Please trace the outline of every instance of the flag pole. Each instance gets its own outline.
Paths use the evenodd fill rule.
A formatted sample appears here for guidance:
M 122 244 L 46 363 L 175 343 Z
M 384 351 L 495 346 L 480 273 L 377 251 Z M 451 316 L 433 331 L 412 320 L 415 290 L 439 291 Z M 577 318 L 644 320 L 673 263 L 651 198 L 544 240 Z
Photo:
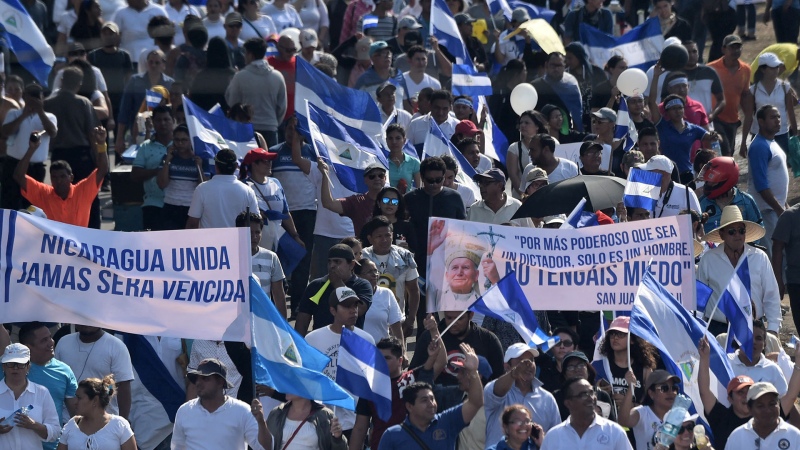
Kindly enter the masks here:
M 251 365 L 252 391 L 253 399 L 258 399 L 256 385 L 256 378 L 255 367 L 252 363 L 254 354 L 254 344 L 253 340 L 254 332 L 253 328 L 254 324 L 251 316 L 251 343 L 250 347 Z M 249 236 L 251 227 L 250 212 L 250 206 L 247 206 L 246 211 L 245 225 Z M 252 277 L 252 255 L 250 256 L 251 263 L 249 269 L 248 284 L 249 282 L 249 278 Z M 250 253 L 252 244 L 248 243 L 248 253 Z M 202 179 L 202 172 L 201 174 L 201 181 Z
M 461 319 L 462 316 L 468 312 L 470 307 L 468 307 L 460 313 L 440 334 L 440 336 L 443 336 L 457 321 Z
M 631 356 L 631 334 L 630 329 L 627 335 L 627 355 L 628 369 L 632 371 Z
M 714 316 L 718 309 L 719 303 L 719 299 L 718 299 L 714 306 L 711 313 L 708 318 L 708 320 L 706 324 L 705 331 L 708 332 L 710 327 L 710 324 L 713 319 Z

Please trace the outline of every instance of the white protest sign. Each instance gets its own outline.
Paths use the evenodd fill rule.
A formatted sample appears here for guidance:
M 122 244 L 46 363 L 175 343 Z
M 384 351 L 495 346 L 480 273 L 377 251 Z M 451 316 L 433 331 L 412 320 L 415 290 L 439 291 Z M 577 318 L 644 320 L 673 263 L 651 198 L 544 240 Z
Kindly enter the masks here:
M 630 310 L 644 271 L 648 270 L 689 310 L 696 306 L 695 272 L 690 215 L 679 216 L 574 229 L 545 229 L 502 226 L 448 219 L 431 218 L 429 225 L 429 244 L 427 285 L 428 311 L 460 311 L 465 309 L 504 275 L 514 271 L 533 310 Z
M 138 334 L 213 340 L 249 341 L 249 318 L 250 230 L 246 228 L 168 231 L 131 233 L 96 230 L 73 226 L 8 210 L 0 210 L 0 318 L 5 322 L 44 321 L 82 324 Z
M 557 145 L 554 151 L 554 156 L 556 157 L 563 158 L 576 163 L 580 169 L 582 167 L 582 163 L 580 159 L 580 148 L 584 142 L 576 142 L 578 143 L 561 144 Z M 611 156 L 612 150 L 611 146 L 607 144 L 603 144 L 603 150 L 601 156 L 600 170 L 607 170 Z

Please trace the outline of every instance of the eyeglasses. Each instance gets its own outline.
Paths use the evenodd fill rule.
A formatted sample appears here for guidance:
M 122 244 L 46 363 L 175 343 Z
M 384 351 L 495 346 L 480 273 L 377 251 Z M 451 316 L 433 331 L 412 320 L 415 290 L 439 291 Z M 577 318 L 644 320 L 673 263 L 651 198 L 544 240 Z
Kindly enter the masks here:
M 277 46 L 279 50 L 289 53 L 295 54 L 297 51 L 296 47 L 285 47 L 278 45 L 280 46 Z
M 746 235 L 747 229 L 746 231 L 746 227 L 740 227 L 742 228 L 735 229 L 731 228 L 731 229 L 726 230 L 727 235 L 731 236 L 735 236 L 737 233 L 741 235 Z
M 570 398 L 574 398 L 585 399 L 596 396 L 596 394 L 594 390 L 586 390 L 581 392 L 580 392 L 570 397 Z
M 565 372 L 575 372 L 580 370 L 584 370 L 586 369 L 586 365 L 582 363 L 582 364 L 571 365 L 564 368 Z
M 233 28 L 242 28 L 242 24 L 240 23 L 232 23 L 227 25 L 226 26 L 226 27 Z
M 534 423 L 530 420 L 513 420 L 515 421 L 510 421 L 505 424 L 508 425 L 513 425 L 519 427 L 532 425 Z
M 390 205 L 396 206 L 399 204 L 399 200 L 400 199 L 396 198 L 383 197 L 381 201 L 382 201 L 383 204 L 387 205 L 392 204 Z
M 373 180 L 376 178 L 384 179 L 385 178 L 385 174 L 382 172 L 380 172 L 382 173 L 366 175 L 369 180 Z
M 590 150 L 592 151 L 588 151 L 583 155 L 593 157 L 600 156 L 602 152 L 600 151 L 602 150 Z
M 443 182 L 444 178 L 445 177 L 439 177 L 435 178 L 425 178 L 425 182 L 428 184 L 440 184 Z
M 574 342 L 571 340 L 562 340 L 555 344 L 555 346 L 567 347 L 570 347 L 574 345 Z
M 677 434 L 679 435 L 687 431 L 693 431 L 695 425 L 693 424 L 688 424 L 690 425 L 681 426 L 683 427 L 679 428 Z
M 22 369 L 26 368 L 27 364 L 28 363 L 5 363 L 3 364 L 6 368 L 13 369 Z
M 662 393 L 666 393 L 670 392 L 677 393 L 680 391 L 678 386 L 674 385 L 670 386 L 671 385 L 663 385 L 655 386 L 654 385 L 653 390 L 658 391 Z

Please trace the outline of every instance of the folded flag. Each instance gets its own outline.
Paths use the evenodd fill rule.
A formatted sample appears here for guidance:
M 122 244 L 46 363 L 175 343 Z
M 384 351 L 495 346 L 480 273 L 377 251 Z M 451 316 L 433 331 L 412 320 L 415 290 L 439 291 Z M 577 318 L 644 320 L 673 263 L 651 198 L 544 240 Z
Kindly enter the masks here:
M 626 207 L 642 208 L 648 211 L 653 211 L 660 197 L 660 190 L 662 175 L 656 172 L 636 169 L 631 169 L 628 176 L 627 183 L 625 187 L 623 200 Z
M 587 201 L 584 197 L 582 199 L 570 214 L 565 222 L 559 227 L 563 229 L 575 229 L 592 226 L 599 225 L 598 219 L 595 213 L 584 211 Z
M 464 64 L 453 64 L 452 89 L 453 95 L 465 95 L 475 97 L 482 95 L 488 96 L 493 94 L 491 79 L 485 74 L 477 72 L 471 63 Z
M 374 15 L 365 15 L 362 19 L 362 32 L 366 32 L 368 29 L 377 27 L 379 22 L 379 18 Z
M 473 102 L 474 110 L 479 118 L 486 110 L 486 121 L 483 128 L 485 149 L 485 154 L 490 157 L 505 164 L 507 151 L 509 144 L 507 137 L 502 132 L 495 122 L 491 113 L 489 110 L 487 101 L 485 96 L 481 95 L 474 98 Z
M 633 121 L 630 117 L 627 102 L 624 96 L 621 96 L 620 101 L 620 106 L 617 112 L 617 118 L 614 139 L 624 139 L 623 149 L 626 153 L 634 147 L 638 140 L 638 132 Z
M 430 22 L 430 35 L 435 36 L 438 40 L 439 45 L 444 46 L 455 59 L 456 64 L 471 63 L 471 59 L 464 43 L 454 18 L 445 0 L 433 0 L 431 5 Z
M 378 415 L 383 421 L 388 421 L 392 414 L 392 383 L 387 363 L 381 351 L 374 345 L 346 328 L 343 327 L 340 342 L 340 346 L 337 359 L 336 382 L 357 397 L 371 401 L 375 404 Z
M 147 107 L 150 109 L 158 107 L 163 99 L 163 96 L 158 92 L 147 89 L 145 93 L 145 99 Z
M 195 154 L 204 159 L 213 159 L 218 151 L 224 148 L 228 148 L 235 151 L 239 158 L 243 158 L 250 150 L 258 147 L 252 125 L 237 122 L 220 115 L 209 113 L 183 96 L 183 104 L 186 120 Z
M 516 273 L 512 271 L 508 273 L 470 306 L 470 310 L 509 323 L 530 346 L 540 346 L 545 353 L 561 339 L 557 336 L 550 336 L 541 329 L 529 302 L 516 277 Z
M 250 281 L 251 322 L 252 345 L 251 350 L 254 382 L 272 387 L 281 393 L 290 394 L 355 411 L 355 400 L 341 387 L 321 372 L 330 362 L 330 358 L 308 344 L 288 323 L 278 312 L 275 306 L 256 280 L 251 276 Z
M 433 119 L 429 117 L 430 126 L 430 130 L 425 139 L 423 146 L 423 159 L 433 156 L 449 155 L 454 158 L 459 166 L 459 171 L 456 177 L 456 182 L 465 186 L 471 189 L 475 195 L 475 198 L 480 198 L 480 190 L 472 178 L 477 174 L 475 170 L 458 149 L 454 146 L 450 140 L 446 138 L 438 125 Z
M 581 42 L 584 46 L 590 63 L 597 66 L 602 67 L 612 56 L 617 55 L 625 57 L 630 68 L 638 68 L 645 71 L 659 60 L 664 41 L 658 18 L 650 18 L 642 24 L 634 28 L 617 38 L 602 32 L 595 28 L 584 23 L 580 24 Z
M 0 23 L 0 32 L 5 39 L 9 48 L 16 56 L 20 64 L 43 86 L 48 86 L 48 78 L 56 59 L 52 48 L 47 42 L 44 36 L 26 9 L 22 5 L 19 0 L 1 0 L 0 5 L 0 15 L 3 19 Z
M 283 227 L 277 227 L 276 238 L 276 253 L 281 263 L 284 274 L 288 277 L 299 264 L 307 253 L 306 248 L 289 235 Z
M 696 279 L 696 289 L 697 303 L 696 310 L 701 312 L 705 311 L 708 301 L 713 293 L 713 291 L 709 286 L 702 282 Z
M 741 258 L 740 263 L 731 278 L 725 291 L 720 297 L 717 305 L 729 321 L 729 328 L 727 346 L 727 351 L 733 352 L 732 341 L 735 338 L 741 348 L 751 361 L 753 357 L 753 346 L 754 342 L 753 329 L 753 313 L 751 303 L 751 283 L 749 267 L 747 258 Z

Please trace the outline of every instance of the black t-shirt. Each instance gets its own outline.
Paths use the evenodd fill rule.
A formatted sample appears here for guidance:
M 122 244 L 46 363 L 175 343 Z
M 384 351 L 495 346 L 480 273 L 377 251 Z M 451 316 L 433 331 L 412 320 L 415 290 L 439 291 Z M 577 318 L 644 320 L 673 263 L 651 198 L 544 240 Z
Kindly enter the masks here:
M 420 276 L 424 277 L 426 273 L 428 230 L 428 222 L 430 217 L 437 217 L 464 220 L 466 216 L 466 211 L 461 196 L 457 191 L 444 187 L 440 193 L 432 197 L 423 189 L 416 189 L 404 196 L 406 207 L 410 217 L 409 223 L 414 239 L 415 246 L 411 250 L 414 254 Z
M 729 436 L 736 428 L 746 423 L 750 418 L 739 418 L 733 411 L 732 407 L 726 407 L 719 402 L 716 402 L 710 413 L 705 416 L 714 435 L 715 448 L 724 449 Z
M 612 358 L 608 360 L 611 373 L 613 390 L 615 393 L 626 394 L 628 389 L 628 384 L 625 378 L 628 368 L 617 366 Z M 639 365 L 634 364 L 633 371 L 636 378 L 636 384 L 634 388 L 634 402 L 641 403 L 644 399 L 644 380 L 643 367 Z
M 88 60 L 91 64 L 99 69 L 105 78 L 109 96 L 111 98 L 113 108 L 117 110 L 129 76 L 133 74 L 133 67 L 131 57 L 127 51 L 120 49 L 113 53 L 107 53 L 102 48 L 93 51 L 88 54 Z

